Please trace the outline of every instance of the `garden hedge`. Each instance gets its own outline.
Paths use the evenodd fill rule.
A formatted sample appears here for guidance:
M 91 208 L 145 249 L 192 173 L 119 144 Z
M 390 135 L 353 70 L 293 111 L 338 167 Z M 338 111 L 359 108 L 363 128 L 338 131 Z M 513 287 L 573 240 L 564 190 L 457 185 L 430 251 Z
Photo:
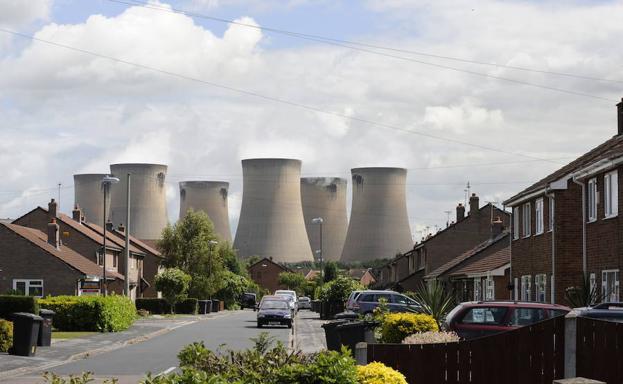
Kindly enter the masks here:
M 0 318 L 6 319 L 10 319 L 10 314 L 17 312 L 25 312 L 39 315 L 39 307 L 38 302 L 36 297 L 30 296 L 6 295 L 0 295 Z
M 53 320 L 53 326 L 60 331 L 86 331 L 115 332 L 124 330 L 130 327 L 136 318 L 136 309 L 132 301 L 124 296 L 111 295 L 106 297 L 100 296 L 60 296 L 44 298 L 39 301 L 41 308 L 49 309 L 55 312 Z
M 425 314 L 403 313 L 391 313 L 384 316 L 381 326 L 381 338 L 383 343 L 400 343 L 408 336 L 419 332 L 436 331 L 440 330 L 435 320 L 432 316 Z
M 0 319 L 0 352 L 8 352 L 9 348 L 13 345 L 13 324 L 11 321 Z
M 137 310 L 143 309 L 148 311 L 152 314 L 167 314 L 171 313 L 170 306 L 165 299 L 159 298 L 140 298 L 135 301 Z M 187 298 L 176 303 L 175 308 L 175 313 L 180 314 L 198 314 L 198 300 L 194 298 Z

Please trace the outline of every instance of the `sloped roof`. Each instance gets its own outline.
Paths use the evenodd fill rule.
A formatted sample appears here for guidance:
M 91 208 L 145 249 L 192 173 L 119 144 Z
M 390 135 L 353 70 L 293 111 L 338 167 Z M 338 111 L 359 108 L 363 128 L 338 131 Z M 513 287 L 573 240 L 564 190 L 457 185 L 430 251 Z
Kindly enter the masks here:
M 83 222 L 82 224 L 78 223 L 74 220 L 63 214 L 60 214 L 67 219 L 73 221 L 72 225 L 75 225 L 76 230 L 81 230 L 82 228 L 87 227 L 91 230 L 97 233 L 101 240 L 103 235 L 103 229 L 102 227 L 90 222 Z M 120 237 L 110 231 L 106 231 L 106 237 L 108 241 L 110 241 L 125 250 L 125 242 L 123 237 Z M 145 255 L 145 252 L 135 246 L 130 241 L 130 251 L 135 254 Z M 107 247 L 108 249 L 108 242 Z
M 369 269 L 361 268 L 355 268 L 348 270 L 348 272 L 347 272 L 350 277 L 354 279 L 358 279 L 358 280 L 362 278 L 368 270 Z
M 49 254 L 59 259 L 71 267 L 87 275 L 102 276 L 102 268 L 85 257 L 66 246 L 62 246 L 57 249 L 47 242 L 47 235 L 38 230 L 14 224 L 0 223 L 4 227 L 13 232 Z M 116 272 L 111 271 L 107 271 L 107 275 L 113 277 L 123 280 L 123 276 Z
M 623 135 L 617 135 L 608 140 L 587 152 L 573 161 L 562 167 L 540 180 L 515 195 L 504 202 L 507 205 L 520 198 L 538 190 L 547 187 L 550 183 L 560 179 L 576 171 L 600 160 L 621 156 L 623 153 Z
M 449 273 L 450 276 L 454 276 L 476 274 L 484 273 L 503 267 L 511 262 L 511 251 L 510 246 L 499 250 L 489 255 L 485 256 L 481 259 L 471 263 L 467 262 L 460 266 L 455 270 Z
M 311 270 L 305 275 L 305 279 L 308 280 L 313 280 L 318 276 L 320 275 L 320 271 L 318 270 Z
M 491 239 L 479 244 L 475 247 L 454 258 L 441 266 L 435 270 L 425 276 L 425 279 L 432 279 L 437 277 L 441 275 L 460 264 L 466 260 L 478 254 L 486 249 L 490 246 L 496 243 L 505 239 L 509 234 L 508 232 L 502 232 L 502 233 Z
M 249 269 L 253 268 L 259 264 L 266 263 L 270 263 L 278 267 L 287 272 L 293 272 L 291 269 L 283 265 L 277 263 L 270 259 L 265 257 L 253 264 L 248 267 L 248 269 Z
M 144 249 L 148 252 L 149 252 L 158 257 L 164 258 L 163 257 L 161 253 L 156 247 L 151 244 L 150 244 L 131 235 L 130 234 L 130 239 L 131 243 L 133 243 L 138 247 Z M 125 238 L 125 233 L 120 231 L 117 229 L 113 229 L 113 231 L 117 236 L 121 238 Z

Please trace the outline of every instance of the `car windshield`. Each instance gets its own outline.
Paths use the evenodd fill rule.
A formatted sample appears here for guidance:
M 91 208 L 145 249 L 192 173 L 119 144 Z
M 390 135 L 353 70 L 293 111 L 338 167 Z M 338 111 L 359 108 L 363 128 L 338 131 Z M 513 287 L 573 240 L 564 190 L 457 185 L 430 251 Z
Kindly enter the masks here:
M 294 301 L 294 297 L 288 294 L 282 293 L 277 293 L 276 296 L 280 296 L 289 301 Z
M 310 299 L 306 297 L 303 297 L 298 300 L 304 302 L 310 301 Z
M 261 308 L 262 309 L 287 309 L 288 307 L 287 303 L 283 301 L 271 300 L 262 303 Z

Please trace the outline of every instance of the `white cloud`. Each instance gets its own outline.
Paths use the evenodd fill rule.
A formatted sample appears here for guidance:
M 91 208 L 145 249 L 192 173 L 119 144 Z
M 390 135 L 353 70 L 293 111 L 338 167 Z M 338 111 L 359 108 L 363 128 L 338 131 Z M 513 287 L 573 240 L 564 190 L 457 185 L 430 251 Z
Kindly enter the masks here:
M 48 19 L 52 4 L 52 0 L 3 0 L 0 4 L 0 26 L 18 27 L 39 20 L 44 20 Z

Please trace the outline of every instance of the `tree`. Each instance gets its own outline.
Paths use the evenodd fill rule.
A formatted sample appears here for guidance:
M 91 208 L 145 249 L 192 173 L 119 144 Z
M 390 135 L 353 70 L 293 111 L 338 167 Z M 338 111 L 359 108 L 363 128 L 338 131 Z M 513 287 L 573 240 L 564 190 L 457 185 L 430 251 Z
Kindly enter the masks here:
M 171 313 L 174 313 L 175 305 L 177 301 L 186 297 L 191 280 L 191 276 L 185 273 L 181 270 L 177 268 L 171 268 L 165 270 L 156 276 L 155 281 L 155 286 L 158 291 L 160 291 L 165 299 L 171 307 Z
M 336 279 L 338 276 L 338 267 L 337 263 L 333 261 L 330 261 L 325 264 L 324 269 L 324 282 L 329 282 Z
M 302 288 L 305 283 L 305 278 L 302 274 L 298 273 L 290 272 L 281 272 L 278 277 L 278 283 L 287 287 L 288 289 L 297 291 L 297 293 L 302 292 Z

